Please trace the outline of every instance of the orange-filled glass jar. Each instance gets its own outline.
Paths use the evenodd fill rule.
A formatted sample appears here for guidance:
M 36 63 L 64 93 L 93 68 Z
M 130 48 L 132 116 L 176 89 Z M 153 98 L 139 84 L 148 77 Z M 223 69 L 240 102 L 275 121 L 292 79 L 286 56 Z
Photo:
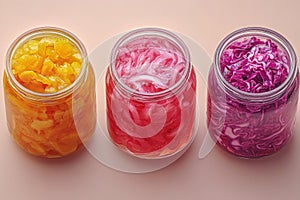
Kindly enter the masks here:
M 95 86 L 95 79 L 93 70 L 89 64 L 85 48 L 81 41 L 73 34 L 63 29 L 52 27 L 44 27 L 33 29 L 24 33 L 15 40 L 10 47 L 7 53 L 6 62 L 6 67 L 3 80 L 7 122 L 8 129 L 19 146 L 29 153 L 38 156 L 50 158 L 62 157 L 70 154 L 81 148 L 83 143 L 93 134 L 96 124 L 96 109 Z

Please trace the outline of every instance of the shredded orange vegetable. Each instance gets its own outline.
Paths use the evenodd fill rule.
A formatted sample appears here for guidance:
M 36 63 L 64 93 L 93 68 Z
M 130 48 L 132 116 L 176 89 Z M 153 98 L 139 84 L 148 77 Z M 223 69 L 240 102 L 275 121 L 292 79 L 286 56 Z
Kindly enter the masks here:
M 56 92 L 72 84 L 80 72 L 82 63 L 82 58 L 78 48 L 74 45 L 68 39 L 60 37 L 51 37 L 49 36 L 30 40 L 17 49 L 12 59 L 12 70 L 15 77 L 22 85 L 31 90 L 36 92 L 47 93 Z
M 90 136 L 94 131 L 96 115 L 95 106 L 94 79 L 91 66 L 89 72 L 87 79 L 77 90 L 75 94 L 74 93 L 50 103 L 36 102 L 26 98 L 18 93 L 9 83 L 6 74 L 4 77 L 4 84 L 8 127 L 14 138 L 19 145 L 28 152 L 32 154 L 44 157 L 59 157 L 67 155 L 75 151 L 82 146 L 82 142 Z M 73 83 L 78 76 L 80 72 L 82 64 L 82 57 L 78 48 L 69 40 L 65 38 L 56 36 L 48 36 L 35 39 L 31 39 L 17 49 L 12 57 L 12 69 L 13 74 L 19 83 L 32 91 L 42 93 L 53 93 L 63 89 Z M 80 134 L 84 134 L 79 136 L 78 129 L 80 127 Z

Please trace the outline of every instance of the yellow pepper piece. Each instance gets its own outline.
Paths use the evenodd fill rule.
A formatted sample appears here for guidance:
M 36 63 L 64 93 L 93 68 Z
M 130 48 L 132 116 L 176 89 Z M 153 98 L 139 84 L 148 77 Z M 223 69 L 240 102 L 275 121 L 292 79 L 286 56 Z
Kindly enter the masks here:
M 57 36 L 47 36 L 45 37 L 33 39 L 28 41 L 17 49 L 12 59 L 12 71 L 18 81 L 25 87 L 36 92 L 45 93 L 53 93 L 65 88 L 74 82 L 80 73 L 82 64 L 82 58 L 79 49 L 68 39 Z

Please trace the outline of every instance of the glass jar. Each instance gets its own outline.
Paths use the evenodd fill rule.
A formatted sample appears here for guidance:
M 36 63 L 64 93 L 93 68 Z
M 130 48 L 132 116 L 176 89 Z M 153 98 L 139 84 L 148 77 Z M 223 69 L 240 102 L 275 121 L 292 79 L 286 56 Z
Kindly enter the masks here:
M 265 156 L 275 153 L 283 147 L 290 139 L 294 131 L 295 117 L 297 107 L 299 88 L 299 76 L 295 52 L 289 42 L 281 35 L 269 29 L 263 28 L 249 27 L 251 28 L 243 28 L 232 33 L 223 39 L 217 48 L 214 58 L 214 63 L 210 70 L 208 81 L 208 96 L 207 119 L 208 128 L 211 135 L 222 148 L 235 155 L 248 158 L 253 158 Z M 263 75 L 263 70 L 261 70 L 248 79 L 243 72 L 246 65 L 249 66 L 249 71 L 262 67 L 266 70 L 270 80 L 269 85 L 258 83 L 269 79 Z M 286 71 L 286 78 L 282 83 L 267 91 L 263 89 L 271 86 L 270 82 L 275 83 L 280 77 L 284 77 Z M 235 58 L 238 62 L 229 69 L 222 64 L 233 62 Z M 258 48 L 251 48 L 251 44 L 259 43 Z M 248 88 L 252 88 L 251 91 L 244 91 Z M 285 69 L 280 72 L 282 65 Z M 227 76 L 232 75 L 230 79 Z M 262 50 L 264 48 L 269 51 Z
M 85 48 L 79 39 L 71 33 L 63 29 L 51 27 L 44 27 L 31 30 L 18 37 L 12 44 L 7 52 L 5 73 L 3 78 L 4 82 L 4 92 L 8 130 L 12 135 L 17 144 L 23 148 L 26 152 L 37 156 L 51 158 L 62 157 L 70 154 L 81 148 L 83 143 L 93 134 L 96 122 L 95 89 L 95 84 L 94 73 L 88 62 Z M 37 87 L 28 88 L 30 84 L 26 87 L 20 81 L 15 74 L 15 69 L 12 68 L 14 56 L 21 52 L 20 48 L 24 47 L 24 51 L 33 51 L 31 55 L 42 58 L 41 54 L 53 55 L 53 59 L 57 57 L 57 61 L 65 65 L 69 58 L 57 56 L 53 53 L 53 44 L 44 46 L 45 48 L 40 52 L 42 47 L 41 42 L 36 46 L 27 45 L 26 49 L 23 45 L 28 43 L 32 44 L 36 41 L 48 42 L 49 40 L 58 38 L 67 41 L 79 51 L 76 59 L 82 59 L 82 64 L 79 69 L 78 75 L 74 82 L 69 85 L 54 92 L 44 92 L 36 91 Z M 31 71 L 36 71 L 35 65 L 31 63 Z M 66 51 L 67 47 L 62 46 L 62 51 Z
M 186 46 L 182 40 L 174 34 L 164 29 L 152 28 L 144 28 L 129 32 L 121 37 L 115 45 L 111 53 L 111 63 L 107 71 L 106 78 L 107 123 L 108 130 L 112 142 L 121 149 L 130 154 L 138 157 L 150 159 L 161 158 L 173 155 L 185 148 L 192 141 L 195 116 L 195 108 L 196 98 L 195 94 L 196 84 L 196 77 L 193 67 L 190 62 L 190 55 Z

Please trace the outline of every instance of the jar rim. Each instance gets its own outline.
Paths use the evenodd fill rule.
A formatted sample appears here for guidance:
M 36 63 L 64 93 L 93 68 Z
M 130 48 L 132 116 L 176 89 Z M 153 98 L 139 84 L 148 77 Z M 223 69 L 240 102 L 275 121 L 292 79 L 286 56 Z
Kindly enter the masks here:
M 124 91 L 132 96 L 140 97 L 145 99 L 160 98 L 167 96 L 170 92 L 175 93 L 182 88 L 184 84 L 188 79 L 191 73 L 191 69 L 190 54 L 188 48 L 184 42 L 180 37 L 168 30 L 160 28 L 152 27 L 147 27 L 145 28 L 141 28 L 130 31 L 122 36 L 116 43 L 113 47 L 111 52 L 110 59 L 110 64 L 109 69 L 111 73 L 112 77 L 117 83 L 117 87 L 122 91 Z M 182 52 L 186 61 L 186 65 L 182 75 L 178 81 L 170 87 L 162 91 L 149 93 L 145 92 L 140 92 L 133 89 L 127 85 L 122 81 L 120 79 L 116 70 L 115 65 L 115 60 L 118 53 L 118 48 L 126 43 L 143 36 L 155 36 L 163 38 L 170 41 L 176 45 Z
M 244 27 L 246 28 L 241 28 L 233 32 L 228 35 L 221 41 L 216 50 L 214 57 L 214 64 L 215 72 L 217 79 L 226 90 L 232 94 L 233 94 L 239 98 L 246 99 L 250 101 L 258 102 L 272 100 L 279 96 L 291 85 L 297 74 L 297 59 L 295 51 L 290 43 L 285 37 L 278 33 L 270 29 L 262 27 Z M 290 60 L 290 71 L 285 81 L 277 87 L 269 91 L 265 92 L 258 93 L 254 93 L 243 91 L 235 87 L 226 80 L 223 75 L 221 71 L 220 64 L 220 58 L 223 52 L 227 47 L 229 45 L 233 42 L 239 39 L 248 36 L 256 36 L 261 37 L 266 39 L 270 39 L 280 45 L 287 54 Z
M 83 44 L 77 36 L 65 29 L 57 27 L 47 26 L 42 27 L 37 27 L 29 30 L 25 32 L 16 38 L 10 46 L 7 52 L 6 57 L 6 66 L 5 71 L 8 77 L 8 81 L 12 80 L 13 85 L 12 86 L 28 98 L 33 99 L 33 100 L 39 98 L 45 100 L 49 98 L 58 98 L 63 97 L 71 93 L 75 87 L 75 86 L 79 84 L 85 76 L 87 69 L 87 62 L 88 64 L 87 56 L 87 52 Z M 82 57 L 82 64 L 80 72 L 78 76 L 73 83 L 62 89 L 55 92 L 49 93 L 42 93 L 33 91 L 27 88 L 17 81 L 17 80 L 13 74 L 11 66 L 12 62 L 12 58 L 16 50 L 27 41 L 31 39 L 41 37 L 47 35 L 51 36 L 55 35 L 64 37 L 71 41 L 79 50 Z

